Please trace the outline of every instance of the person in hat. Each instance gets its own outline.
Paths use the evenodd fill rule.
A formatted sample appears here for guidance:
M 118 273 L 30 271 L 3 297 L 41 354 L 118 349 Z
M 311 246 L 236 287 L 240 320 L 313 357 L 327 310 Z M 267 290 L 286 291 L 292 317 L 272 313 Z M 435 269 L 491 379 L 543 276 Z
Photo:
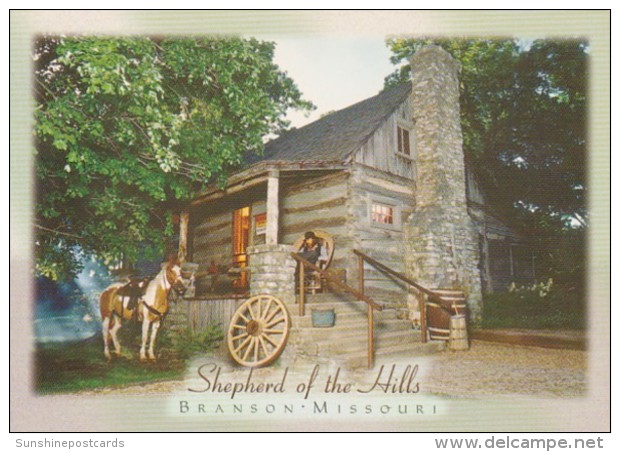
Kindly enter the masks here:
M 313 231 L 309 231 L 304 234 L 304 240 L 298 251 L 298 255 L 311 263 L 316 265 L 319 260 L 326 260 L 323 252 L 323 248 L 320 239 L 315 235 Z

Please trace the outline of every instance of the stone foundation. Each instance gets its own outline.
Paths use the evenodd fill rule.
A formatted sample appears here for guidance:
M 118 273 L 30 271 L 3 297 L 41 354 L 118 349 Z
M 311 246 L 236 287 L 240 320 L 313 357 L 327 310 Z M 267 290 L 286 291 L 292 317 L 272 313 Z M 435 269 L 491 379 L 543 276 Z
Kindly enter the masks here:
M 296 262 L 291 256 L 293 249 L 293 245 L 286 245 L 282 244 L 272 245 L 264 244 L 266 245 L 259 245 L 248 248 L 250 275 L 250 296 L 262 294 L 267 294 L 272 295 L 289 305 L 295 302 L 295 278 Z

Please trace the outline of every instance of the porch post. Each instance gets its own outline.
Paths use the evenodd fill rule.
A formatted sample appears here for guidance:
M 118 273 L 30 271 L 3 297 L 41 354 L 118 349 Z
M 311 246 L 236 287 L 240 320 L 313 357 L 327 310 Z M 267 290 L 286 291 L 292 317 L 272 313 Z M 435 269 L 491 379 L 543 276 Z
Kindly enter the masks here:
M 271 171 L 268 176 L 266 210 L 267 219 L 266 224 L 266 245 L 276 245 L 278 242 L 279 216 L 279 171 Z
M 179 232 L 179 239 L 178 258 L 181 263 L 185 263 L 187 258 L 188 229 L 189 221 L 189 210 L 183 210 L 180 215 Z

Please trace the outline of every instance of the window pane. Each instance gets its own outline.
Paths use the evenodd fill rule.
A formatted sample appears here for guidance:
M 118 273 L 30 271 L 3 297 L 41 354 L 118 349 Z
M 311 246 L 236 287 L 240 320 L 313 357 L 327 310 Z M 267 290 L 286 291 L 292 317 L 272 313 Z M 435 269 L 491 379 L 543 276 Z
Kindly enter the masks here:
M 405 129 L 403 129 L 403 140 L 402 138 L 403 144 L 403 153 L 407 155 L 410 155 L 410 146 L 409 135 L 409 131 Z
M 393 224 L 393 208 L 390 206 L 374 203 L 373 203 L 371 207 L 371 221 L 382 224 Z
M 402 154 L 410 155 L 409 129 L 408 131 L 407 129 L 397 126 L 397 142 L 398 152 Z

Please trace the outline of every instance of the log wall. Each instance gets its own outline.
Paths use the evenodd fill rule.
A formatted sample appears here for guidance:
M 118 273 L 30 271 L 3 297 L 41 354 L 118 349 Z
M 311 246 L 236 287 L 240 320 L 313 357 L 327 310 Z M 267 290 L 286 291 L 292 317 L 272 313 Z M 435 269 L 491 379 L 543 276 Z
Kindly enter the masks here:
M 349 196 L 348 226 L 351 248 L 358 249 L 398 272 L 404 273 L 405 269 L 404 265 L 403 244 L 404 237 L 403 226 L 415 205 L 414 186 L 412 180 L 362 165 L 353 165 L 348 190 Z M 365 288 L 368 295 L 380 302 L 400 307 L 406 305 L 408 288 L 402 282 L 381 272 L 366 263 L 364 267 Z M 371 206 L 373 202 L 391 205 L 395 214 L 395 225 L 381 225 L 371 221 Z M 357 281 L 358 275 L 357 259 L 353 256 L 348 265 L 349 281 Z
M 307 231 L 320 230 L 327 232 L 334 237 L 335 242 L 332 266 L 341 266 L 344 260 L 350 257 L 350 236 L 348 226 L 348 216 L 347 195 L 349 174 L 343 171 L 297 184 L 288 185 L 282 192 L 280 218 L 280 243 L 291 245 Z
M 217 264 L 230 264 L 232 260 L 232 209 L 210 215 L 206 215 L 204 220 L 193 228 L 191 236 L 193 253 L 192 257 L 192 261 L 199 264 L 205 271 L 213 259 Z

